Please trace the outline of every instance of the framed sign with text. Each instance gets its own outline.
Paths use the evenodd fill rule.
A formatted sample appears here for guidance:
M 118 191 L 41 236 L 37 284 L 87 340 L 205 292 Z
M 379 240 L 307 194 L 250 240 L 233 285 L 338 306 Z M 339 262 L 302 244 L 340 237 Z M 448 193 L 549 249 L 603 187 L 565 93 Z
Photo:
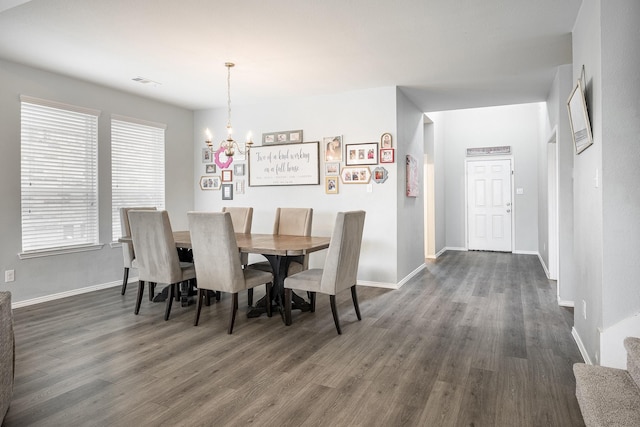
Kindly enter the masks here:
M 319 162 L 319 142 L 301 143 L 252 147 L 249 152 L 248 161 L 248 182 L 249 187 L 262 186 L 305 185 L 320 185 Z

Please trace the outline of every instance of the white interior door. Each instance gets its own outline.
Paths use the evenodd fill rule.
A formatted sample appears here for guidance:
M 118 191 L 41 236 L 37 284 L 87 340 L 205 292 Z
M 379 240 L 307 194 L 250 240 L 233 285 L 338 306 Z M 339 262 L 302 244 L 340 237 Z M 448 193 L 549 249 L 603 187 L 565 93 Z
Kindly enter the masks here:
M 512 252 L 512 213 L 511 190 L 511 159 L 489 160 L 479 160 L 467 161 L 467 216 L 468 250 L 482 250 Z

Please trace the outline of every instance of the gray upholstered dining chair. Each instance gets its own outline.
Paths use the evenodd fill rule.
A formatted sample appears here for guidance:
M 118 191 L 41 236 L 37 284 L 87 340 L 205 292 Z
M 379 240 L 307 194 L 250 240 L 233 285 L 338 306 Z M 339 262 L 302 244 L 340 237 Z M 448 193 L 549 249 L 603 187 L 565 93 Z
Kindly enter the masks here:
M 253 208 L 251 207 L 223 207 L 222 212 L 230 212 L 234 232 L 237 233 L 250 234 L 252 226 Z M 248 253 L 240 253 L 241 263 L 244 268 L 248 263 Z
M 181 283 L 195 278 L 195 271 L 193 263 L 180 262 L 177 251 L 168 214 L 165 210 L 156 211 L 130 210 L 128 214 L 131 230 L 131 235 L 136 252 L 136 256 L 132 266 L 139 270 L 139 283 L 135 309 L 135 315 L 139 313 L 144 290 L 144 282 L 163 283 L 169 285 L 169 291 L 166 303 L 164 319 L 168 321 L 174 296 L 179 290 L 177 285 Z
M 273 234 L 278 235 L 311 236 L 313 213 L 313 208 L 277 208 L 274 223 Z M 298 261 L 292 260 L 289 265 L 287 275 L 293 274 L 308 269 L 308 254 L 303 256 Z M 265 271 L 272 271 L 271 264 L 267 261 L 251 264 L 251 267 Z M 248 304 L 252 306 L 253 300 L 252 291 L 248 290 Z
M 356 291 L 357 275 L 361 246 L 365 215 L 364 211 L 338 212 L 323 269 L 310 269 L 291 275 L 284 280 L 285 296 L 285 321 L 287 325 L 291 325 L 291 307 L 292 289 L 304 290 L 310 293 L 311 303 L 311 312 L 315 311 L 316 292 L 330 295 L 330 303 L 335 324 L 338 334 L 342 334 L 336 305 L 335 294 L 350 287 L 354 306 L 358 320 L 361 320 Z
M 121 289 L 121 295 L 125 295 L 128 279 L 130 269 L 135 258 L 135 251 L 132 243 L 122 243 L 124 266 L 124 270 L 123 281 Z M 131 233 L 128 215 L 128 210 L 156 210 L 156 207 L 124 207 L 119 209 L 120 217 L 121 233 L 122 237 L 130 237 Z M 152 283 L 149 283 L 149 287 L 150 299 L 153 299 L 153 287 Z
M 194 325 L 198 324 L 206 289 L 218 292 L 227 292 L 232 294 L 231 312 L 228 327 L 228 334 L 232 333 L 238 306 L 238 292 L 264 284 L 266 285 L 267 299 L 270 300 L 270 286 L 273 281 L 272 273 L 254 269 L 250 267 L 242 268 L 231 216 L 229 212 L 188 212 L 189 227 L 198 287 L 197 304 Z M 267 305 L 267 315 L 271 316 L 270 305 Z

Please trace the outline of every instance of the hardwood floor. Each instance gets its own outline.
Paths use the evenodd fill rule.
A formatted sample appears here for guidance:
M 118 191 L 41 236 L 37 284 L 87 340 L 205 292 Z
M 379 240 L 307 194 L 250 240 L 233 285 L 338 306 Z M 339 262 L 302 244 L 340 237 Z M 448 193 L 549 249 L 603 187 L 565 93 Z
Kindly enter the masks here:
M 17 360 L 14 399 L 3 426 L 225 426 L 230 425 L 291 426 L 584 426 L 576 400 L 572 363 L 583 360 L 570 334 L 572 315 L 557 305 L 555 283 L 547 280 L 536 256 L 478 252 L 447 252 L 399 290 L 358 287 L 362 321 L 357 321 L 348 290 L 337 297 L 344 335 L 336 334 L 327 296 L 318 296 L 316 313 L 293 312 L 293 326 L 285 327 L 279 316 L 246 319 L 246 294 L 240 296 L 240 308 L 233 335 L 226 335 L 230 296 L 202 310 L 199 327 L 193 327 L 194 307 L 175 304 L 168 322 L 163 321 L 164 304 L 152 303 L 145 297 L 138 317 L 133 314 L 136 286 L 129 286 L 124 297 L 114 288 L 14 310 Z

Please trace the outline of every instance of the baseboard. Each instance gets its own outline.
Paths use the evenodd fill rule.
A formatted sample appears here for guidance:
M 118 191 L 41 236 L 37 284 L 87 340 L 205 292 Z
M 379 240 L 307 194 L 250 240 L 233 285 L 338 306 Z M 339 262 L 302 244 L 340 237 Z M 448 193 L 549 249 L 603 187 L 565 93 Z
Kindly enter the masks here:
M 539 252 L 535 251 L 517 250 L 513 250 L 512 253 L 514 254 L 531 255 L 535 255 L 539 257 L 541 257 L 540 256 Z
M 449 250 L 454 251 L 467 251 L 469 250 L 465 247 L 446 247 L 442 250 L 445 251 Z
M 24 307 L 42 303 L 73 296 L 114 287 L 119 287 L 122 285 L 122 281 L 115 281 L 102 284 L 94 285 L 82 288 L 75 289 L 59 293 L 44 296 L 12 303 L 12 309 Z M 138 277 L 128 279 L 128 283 L 134 283 L 138 281 Z
M 548 279 L 550 279 L 550 273 L 540 253 L 538 251 L 537 255 L 540 263 L 544 271 L 547 278 Z
M 440 256 L 444 254 L 447 250 L 446 246 L 434 255 L 425 257 L 428 259 L 434 260 L 438 258 Z
M 420 272 L 426 268 L 426 264 L 424 262 L 423 264 L 410 273 L 406 276 L 399 282 L 397 284 L 385 282 L 379 282 L 358 280 L 357 284 L 360 286 L 375 287 L 389 289 L 398 289 L 400 288 Z
M 576 343 L 585 363 L 589 365 L 593 364 L 580 337 L 574 326 L 572 329 L 572 335 Z
M 559 306 L 573 308 L 575 307 L 575 305 L 574 301 L 564 300 L 562 300 L 558 295 L 557 301 Z

